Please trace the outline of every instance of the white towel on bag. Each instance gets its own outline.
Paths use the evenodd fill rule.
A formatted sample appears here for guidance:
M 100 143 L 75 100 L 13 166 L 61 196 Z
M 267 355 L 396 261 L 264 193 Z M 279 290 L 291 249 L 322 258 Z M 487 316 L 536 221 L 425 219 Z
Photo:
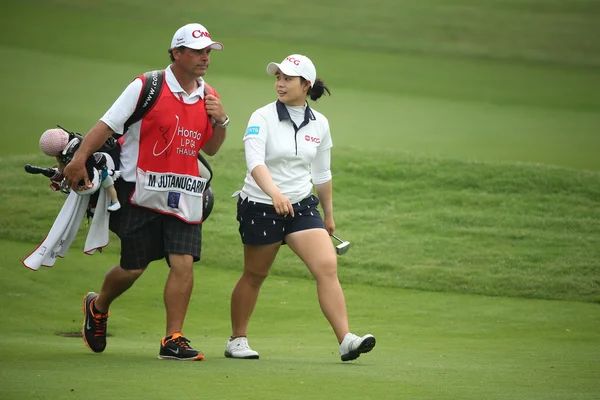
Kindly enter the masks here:
M 38 270 L 41 266 L 52 267 L 58 257 L 64 258 L 66 254 L 76 236 L 89 204 L 90 195 L 81 196 L 71 191 L 45 239 L 33 252 L 22 261 L 23 265 L 32 270 Z M 110 199 L 104 187 L 100 184 L 98 199 L 90 228 L 87 235 L 84 247 L 84 254 L 93 255 L 96 250 L 107 246 L 109 242 L 109 222 L 110 214 L 107 209 Z M 107 168 L 114 169 L 114 163 L 112 159 L 107 153 L 103 153 L 107 159 Z
M 72 191 L 67 198 L 44 241 L 27 257 L 22 261 L 25 266 L 33 270 L 38 270 L 41 266 L 52 267 L 55 262 L 57 257 L 64 257 L 67 251 L 76 235 L 89 201 L 89 196 L 80 196 Z

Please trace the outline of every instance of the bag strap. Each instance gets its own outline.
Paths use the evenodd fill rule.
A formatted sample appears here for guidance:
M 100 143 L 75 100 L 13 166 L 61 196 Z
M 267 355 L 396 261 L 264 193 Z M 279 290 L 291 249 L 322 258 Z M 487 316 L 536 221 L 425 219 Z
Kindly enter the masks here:
M 204 93 L 205 95 L 209 94 L 212 95 L 216 95 L 216 91 L 205 81 L 204 84 Z
M 165 70 L 155 70 L 144 73 L 143 78 L 143 86 L 135 109 L 133 113 L 124 125 L 124 132 L 126 132 L 131 125 L 139 121 L 151 110 L 159 96 L 163 85 Z
M 124 132 L 126 132 L 130 126 L 143 118 L 151 109 L 157 100 L 163 85 L 165 70 L 155 70 L 144 73 L 143 78 L 143 87 L 134 112 L 126 122 L 124 125 Z M 215 95 L 216 91 L 209 85 L 205 81 L 205 94 Z

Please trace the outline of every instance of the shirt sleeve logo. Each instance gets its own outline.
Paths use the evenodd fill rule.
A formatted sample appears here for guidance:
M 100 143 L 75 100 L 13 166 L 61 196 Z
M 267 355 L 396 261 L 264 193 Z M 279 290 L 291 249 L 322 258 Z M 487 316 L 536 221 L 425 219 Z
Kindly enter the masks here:
M 246 131 L 245 135 L 243 136 L 245 137 L 253 135 L 258 135 L 260 130 L 260 127 L 258 126 L 249 126 Z

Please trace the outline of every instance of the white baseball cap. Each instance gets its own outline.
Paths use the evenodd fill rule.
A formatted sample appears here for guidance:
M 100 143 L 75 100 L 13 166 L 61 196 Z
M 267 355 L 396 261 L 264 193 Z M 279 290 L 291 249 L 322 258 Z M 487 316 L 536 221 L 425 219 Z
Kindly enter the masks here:
M 311 87 L 313 87 L 316 79 L 316 68 L 310 59 L 304 55 L 294 54 L 287 57 L 280 63 L 271 62 L 267 66 L 267 73 L 270 75 L 274 75 L 279 71 L 288 76 L 300 76 L 311 82 Z
M 210 47 L 211 49 L 218 50 L 223 50 L 223 43 L 213 41 L 207 29 L 203 26 L 197 23 L 191 23 L 179 28 L 174 35 L 171 44 L 171 49 L 182 46 L 198 50 Z

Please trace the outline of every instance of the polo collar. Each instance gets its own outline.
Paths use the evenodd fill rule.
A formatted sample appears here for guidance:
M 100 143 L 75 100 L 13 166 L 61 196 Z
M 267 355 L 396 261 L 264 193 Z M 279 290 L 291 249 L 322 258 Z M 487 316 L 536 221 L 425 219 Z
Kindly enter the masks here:
M 166 82 L 172 93 L 183 93 L 184 91 L 171 69 L 170 64 L 165 70 L 165 76 Z M 199 96 L 200 98 L 204 98 L 204 82 L 203 78 L 199 77 L 196 79 L 198 83 L 198 88 L 193 92 L 189 96 L 190 98 L 194 96 Z
M 284 103 L 277 99 L 276 104 L 276 108 L 279 120 L 282 121 L 285 119 L 292 121 L 288 111 Z M 305 110 L 304 121 L 301 126 L 303 126 L 307 124 L 309 120 L 317 120 L 309 105 L 306 102 Z

